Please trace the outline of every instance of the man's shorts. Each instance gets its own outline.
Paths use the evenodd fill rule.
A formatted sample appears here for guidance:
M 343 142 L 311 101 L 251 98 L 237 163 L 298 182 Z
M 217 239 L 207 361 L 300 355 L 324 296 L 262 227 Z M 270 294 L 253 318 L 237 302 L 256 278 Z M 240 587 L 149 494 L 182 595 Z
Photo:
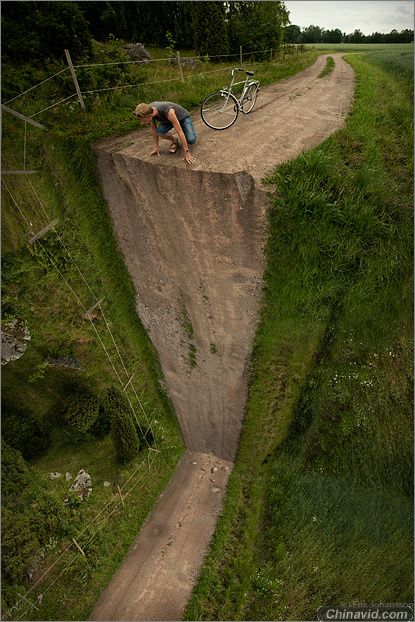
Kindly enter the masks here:
M 179 122 L 184 133 L 188 144 L 191 145 L 195 144 L 196 140 L 196 136 L 191 117 L 190 116 L 183 118 L 183 120 Z M 165 134 L 173 128 L 173 124 L 169 122 L 170 123 L 160 123 L 157 128 L 157 134 Z

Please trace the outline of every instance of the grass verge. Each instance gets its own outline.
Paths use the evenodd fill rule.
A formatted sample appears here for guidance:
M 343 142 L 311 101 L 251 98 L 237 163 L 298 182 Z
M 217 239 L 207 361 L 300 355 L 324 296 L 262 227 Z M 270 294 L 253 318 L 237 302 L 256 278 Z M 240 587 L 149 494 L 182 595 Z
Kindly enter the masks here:
M 393 56 L 386 52 L 378 56 L 348 58 L 357 74 L 355 102 L 345 128 L 317 148 L 278 168 L 269 183 L 274 195 L 274 208 L 270 211 L 268 261 L 262 318 L 256 337 L 252 377 L 241 442 L 224 509 L 200 578 L 184 615 L 187 620 L 291 620 L 315 620 L 318 606 L 351 602 L 412 602 L 412 489 L 413 476 L 412 375 L 412 281 L 413 111 L 412 96 L 413 74 L 408 66 L 405 80 Z
M 323 70 L 322 70 L 318 76 L 318 78 L 323 78 L 331 74 L 335 66 L 334 60 L 332 57 L 328 57 L 326 61 L 326 65 Z

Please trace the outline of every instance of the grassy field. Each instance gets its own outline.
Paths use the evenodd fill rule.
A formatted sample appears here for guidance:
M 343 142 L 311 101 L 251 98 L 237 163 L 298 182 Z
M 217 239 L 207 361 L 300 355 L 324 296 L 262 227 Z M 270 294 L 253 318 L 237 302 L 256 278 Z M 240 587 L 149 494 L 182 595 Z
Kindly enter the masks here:
M 397 52 L 399 53 L 404 52 L 404 53 L 413 51 L 413 44 L 409 43 L 389 44 L 383 44 L 381 43 L 377 44 L 369 43 L 371 44 L 343 43 L 334 44 L 330 43 L 317 43 L 315 44 L 305 44 L 306 48 L 325 52 L 329 50 L 351 52 L 361 52 L 366 54 L 375 51 L 385 51 L 389 54 Z
M 226 503 L 204 568 L 186 611 L 187 620 L 312 620 L 321 605 L 360 602 L 413 602 L 413 418 L 412 234 L 413 230 L 413 64 L 406 54 L 404 61 L 390 48 L 369 54 L 348 57 L 357 77 L 355 102 L 345 127 L 319 147 L 278 168 L 268 182 L 273 196 L 264 305 L 256 339 L 250 392 L 236 466 L 230 480 Z
M 138 88 L 86 96 L 86 113 L 72 99 L 35 117 L 49 129 L 45 132 L 4 114 L 2 161 L 3 170 L 27 168 L 39 169 L 38 175 L 4 177 L 2 227 L 3 292 L 2 322 L 18 316 L 26 321 L 31 334 L 30 346 L 22 358 L 3 367 L 3 399 L 6 404 L 18 402 L 32 411 L 39 425 L 51 432 L 52 444 L 44 454 L 30 461 L 33 480 L 12 499 L 3 500 L 7 521 L 3 523 L 3 539 L 9 549 L 21 551 L 21 560 L 3 580 L 3 613 L 17 603 L 10 616 L 22 619 L 86 619 L 97 598 L 113 574 L 174 469 L 183 449 L 177 424 L 165 393 L 157 356 L 136 315 L 134 290 L 113 236 L 105 204 L 95 174 L 91 143 L 102 136 L 135 130 L 138 126 L 131 113 L 139 99 L 173 99 L 190 108 L 197 106 L 206 94 L 228 82 L 228 69 L 210 63 L 202 67 L 214 73 L 179 81 L 177 68 L 162 62 L 146 67 L 118 70 L 113 67 L 78 70 L 83 90 L 139 83 Z M 151 420 L 158 452 L 148 473 L 142 463 L 151 453 L 146 449 L 129 465 L 119 466 L 109 437 L 100 440 L 71 433 L 59 423 L 60 404 L 73 385 L 85 386 L 98 396 L 110 386 L 120 385 L 117 373 L 125 383 L 134 371 L 134 384 L 146 413 Z M 69 77 L 63 75 L 9 105 L 29 116 L 74 92 Z M 268 63 L 250 63 L 263 85 L 299 72 L 315 60 L 317 51 Z M 92 476 L 93 494 L 82 506 L 65 511 L 62 502 L 69 486 L 63 475 L 68 471 L 74 476 L 81 467 Z M 132 475 L 134 487 L 123 512 L 119 506 L 106 522 L 117 485 L 123 486 Z M 28 245 L 29 225 L 36 231 L 56 217 L 60 225 L 34 247 Z M 49 520 L 37 544 L 29 539 L 40 511 L 44 521 L 52 506 L 57 513 L 56 521 Z M 113 61 L 119 58 L 119 43 L 97 49 L 97 62 Z M 99 313 L 92 323 L 84 319 L 84 310 L 101 298 L 105 318 Z M 76 360 L 78 369 L 49 366 L 50 358 Z M 60 557 L 73 536 L 86 551 L 85 559 L 74 549 Z M 17 595 L 24 594 L 31 601 L 44 594 L 36 612 Z M 143 426 L 144 416 L 134 393 L 129 395 Z M 109 509 L 83 533 L 84 528 L 108 504 Z M 49 482 L 48 472 L 62 472 L 63 478 Z M 27 578 L 25 565 L 35 567 L 32 581 Z M 173 83 L 145 84 L 175 77 Z M 56 561 L 55 567 L 37 584 L 43 573 Z M 202 72 L 200 67 L 186 71 L 186 76 Z M 165 57 L 164 51 L 152 51 L 153 58 Z M 18 71 L 14 81 L 19 85 Z

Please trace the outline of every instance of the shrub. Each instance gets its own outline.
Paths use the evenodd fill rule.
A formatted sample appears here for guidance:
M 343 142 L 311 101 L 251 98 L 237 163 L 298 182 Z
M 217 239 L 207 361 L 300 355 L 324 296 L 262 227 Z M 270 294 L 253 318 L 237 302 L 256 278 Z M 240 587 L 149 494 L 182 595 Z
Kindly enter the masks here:
M 49 446 L 51 441 L 49 431 L 42 430 L 32 412 L 16 404 L 6 404 L 2 402 L 2 436 L 5 442 L 14 449 L 20 451 L 25 459 L 30 459 L 43 453 Z
M 11 580 L 20 581 L 23 579 L 25 570 L 35 558 L 36 554 L 40 547 L 39 541 L 32 529 L 31 521 L 29 513 L 16 512 L 6 507 L 2 511 L 2 557 L 1 562 L 3 571 Z
M 102 399 L 98 409 L 98 414 L 97 418 L 95 422 L 89 430 L 95 437 L 100 439 L 105 437 L 109 433 L 111 428 L 110 423 L 108 412 Z
M 140 442 L 128 403 L 125 397 L 116 389 L 114 388 L 108 390 L 104 399 L 104 407 L 108 415 L 111 427 L 111 433 L 117 456 L 118 462 L 125 463 L 134 458 L 138 453 L 140 449 Z
M 81 390 L 70 395 L 64 399 L 60 407 L 61 409 L 61 416 L 66 424 L 70 427 L 80 432 L 88 432 L 97 420 L 99 412 L 99 401 L 95 396 L 85 391 Z
M 2 441 L 1 446 L 2 495 L 5 497 L 17 496 L 30 482 L 32 478 L 31 475 L 30 468 L 25 461 L 22 455 L 18 450 L 14 449 Z

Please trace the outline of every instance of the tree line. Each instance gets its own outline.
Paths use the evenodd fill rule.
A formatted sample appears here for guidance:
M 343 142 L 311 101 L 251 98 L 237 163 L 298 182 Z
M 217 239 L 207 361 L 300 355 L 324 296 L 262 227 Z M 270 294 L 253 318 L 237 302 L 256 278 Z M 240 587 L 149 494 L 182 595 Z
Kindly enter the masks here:
M 284 28 L 289 22 L 289 14 L 283 1 L 262 2 L 248 1 L 221 2 L 217 1 L 83 1 L 63 2 L 30 0 L 26 1 L 4 2 L 2 6 L 2 61 L 16 64 L 45 62 L 51 59 L 62 60 L 64 47 L 69 48 L 75 61 L 92 56 L 92 40 L 105 41 L 115 38 L 160 47 L 174 46 L 178 49 L 193 49 L 200 55 L 238 54 L 240 44 L 248 51 L 272 48 L 278 50 L 284 39 Z
M 383 33 L 375 32 L 370 35 L 364 35 L 360 29 L 355 29 L 353 33 L 346 34 L 338 28 L 332 29 L 326 29 L 313 25 L 303 28 L 293 24 L 290 24 L 284 28 L 284 39 L 286 43 L 383 43 L 409 43 L 414 41 L 414 30 L 406 29 L 399 32 L 395 29 L 388 33 Z

